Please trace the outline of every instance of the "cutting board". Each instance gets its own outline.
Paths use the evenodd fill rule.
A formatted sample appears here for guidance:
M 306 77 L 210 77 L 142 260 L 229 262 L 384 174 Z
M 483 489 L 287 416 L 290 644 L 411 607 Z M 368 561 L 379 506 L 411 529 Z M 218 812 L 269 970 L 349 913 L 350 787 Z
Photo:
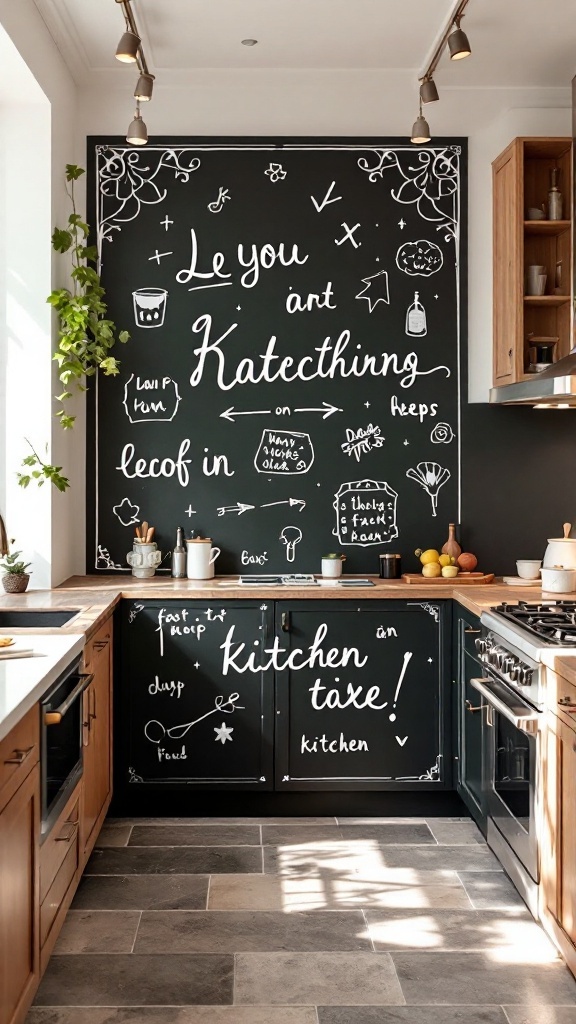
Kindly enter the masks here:
M 486 574 L 479 572 L 471 572 L 469 573 L 460 573 L 455 577 L 449 578 L 441 577 L 429 578 L 425 577 L 420 573 L 406 573 L 402 575 L 402 580 L 408 584 L 430 584 L 451 586 L 472 585 L 483 585 L 492 583 L 494 579 L 494 573 Z

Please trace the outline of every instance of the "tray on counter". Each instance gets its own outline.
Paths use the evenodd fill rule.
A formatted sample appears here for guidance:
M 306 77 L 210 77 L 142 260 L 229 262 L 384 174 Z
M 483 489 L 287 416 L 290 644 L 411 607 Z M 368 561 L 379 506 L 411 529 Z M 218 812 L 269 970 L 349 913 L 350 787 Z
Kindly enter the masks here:
M 418 585 L 427 584 L 458 586 L 463 585 L 484 585 L 492 583 L 494 579 L 494 573 L 485 574 L 481 572 L 470 572 L 468 573 L 459 573 L 456 577 L 446 578 L 441 576 L 432 578 L 425 577 L 420 573 L 404 573 L 401 578 L 405 583 Z

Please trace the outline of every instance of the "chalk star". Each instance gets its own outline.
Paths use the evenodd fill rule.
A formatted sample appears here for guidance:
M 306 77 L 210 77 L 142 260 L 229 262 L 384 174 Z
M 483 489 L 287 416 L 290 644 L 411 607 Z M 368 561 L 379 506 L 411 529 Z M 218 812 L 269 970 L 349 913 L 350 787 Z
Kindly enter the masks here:
M 193 514 L 196 514 L 196 510 L 194 510 L 190 504 L 187 510 L 186 509 L 186 513 L 189 517 Z
M 241 310 L 241 306 L 239 305 L 235 308 L 239 311 Z
M 404 443 L 405 446 L 408 446 L 409 444 L 409 442 L 406 438 L 403 443 Z
M 200 664 L 196 661 L 194 664 L 195 669 L 198 670 L 200 666 Z
M 399 226 L 402 231 L 406 225 L 406 223 L 402 218 L 398 223 Z
M 166 216 L 165 220 L 160 222 L 161 226 L 164 226 L 166 231 L 168 231 L 170 224 L 171 226 L 174 222 L 167 217 L 169 216 Z
M 149 257 L 148 260 L 149 261 L 156 259 L 158 266 L 160 263 L 161 258 L 174 254 L 171 252 L 160 253 L 157 249 L 153 256 Z
M 388 283 L 388 272 L 384 270 L 361 280 L 365 287 L 356 295 L 356 299 L 363 299 L 367 301 L 369 305 L 369 310 L 371 314 L 379 301 L 386 304 L 390 303 Z M 364 294 L 370 292 L 371 288 L 373 291 L 369 294 Z
M 370 407 L 370 403 L 368 401 L 364 403 L 365 407 L 368 409 Z
M 378 257 L 376 257 L 376 261 L 379 262 L 380 260 L 380 258 Z
M 436 294 L 435 293 L 434 298 L 437 300 L 439 296 Z
M 214 730 L 216 734 L 215 741 L 218 742 L 221 742 L 223 746 L 228 739 L 232 742 L 232 736 L 233 728 L 227 726 L 223 721 L 221 727 L 215 727 Z
M 428 663 L 433 663 L 433 661 L 432 657 L 429 657 L 428 659 Z

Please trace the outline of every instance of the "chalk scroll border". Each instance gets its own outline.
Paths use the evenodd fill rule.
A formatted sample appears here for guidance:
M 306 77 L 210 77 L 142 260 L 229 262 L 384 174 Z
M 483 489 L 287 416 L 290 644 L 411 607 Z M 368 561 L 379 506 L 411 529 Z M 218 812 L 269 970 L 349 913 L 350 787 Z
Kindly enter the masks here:
M 457 331 L 456 358 L 457 386 L 457 496 L 458 520 L 461 521 L 461 369 L 461 285 L 460 278 L 461 146 L 456 144 L 431 146 L 416 151 L 412 145 L 393 144 L 343 143 L 307 144 L 286 142 L 280 147 L 283 152 L 358 153 L 357 167 L 367 174 L 371 183 L 383 177 L 386 170 L 396 168 L 403 180 L 397 191 L 392 190 L 393 199 L 404 205 L 416 204 L 421 217 L 445 232 L 445 241 L 454 241 Z M 143 205 L 161 204 L 167 196 L 167 190 L 160 190 L 154 180 L 162 168 L 172 169 L 175 179 L 186 183 L 202 163 L 202 154 L 217 152 L 258 152 L 279 154 L 278 142 L 225 144 L 217 142 L 185 145 L 180 142 L 149 145 L 143 150 L 120 144 L 95 144 L 95 180 L 96 238 L 99 270 L 102 265 L 103 241 L 112 241 L 114 232 L 137 217 Z M 99 475 L 98 452 L 99 426 L 98 375 L 95 388 L 95 489 L 94 572 L 104 572 L 96 566 L 99 530 Z M 134 178 L 137 186 L 128 191 L 124 202 L 119 185 L 125 170 L 130 181 Z M 437 204 L 449 197 L 452 210 L 448 213 Z M 116 209 L 111 212 L 105 209 L 106 201 L 116 197 Z M 407 164 L 401 165 L 399 154 L 406 154 Z M 108 193 L 100 185 L 105 176 Z M 374 166 L 368 162 L 370 155 L 375 158 Z M 118 571 L 130 572 L 129 566 Z

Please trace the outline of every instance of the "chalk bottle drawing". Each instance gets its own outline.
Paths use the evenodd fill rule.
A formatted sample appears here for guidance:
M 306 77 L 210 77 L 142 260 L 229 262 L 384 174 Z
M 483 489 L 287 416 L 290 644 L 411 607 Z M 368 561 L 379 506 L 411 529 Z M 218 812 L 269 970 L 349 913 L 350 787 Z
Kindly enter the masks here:
M 408 308 L 406 319 L 406 328 L 405 333 L 410 336 L 423 336 L 427 334 L 427 328 L 426 313 L 424 307 L 419 301 L 419 294 L 416 290 L 414 297 L 414 301 Z

